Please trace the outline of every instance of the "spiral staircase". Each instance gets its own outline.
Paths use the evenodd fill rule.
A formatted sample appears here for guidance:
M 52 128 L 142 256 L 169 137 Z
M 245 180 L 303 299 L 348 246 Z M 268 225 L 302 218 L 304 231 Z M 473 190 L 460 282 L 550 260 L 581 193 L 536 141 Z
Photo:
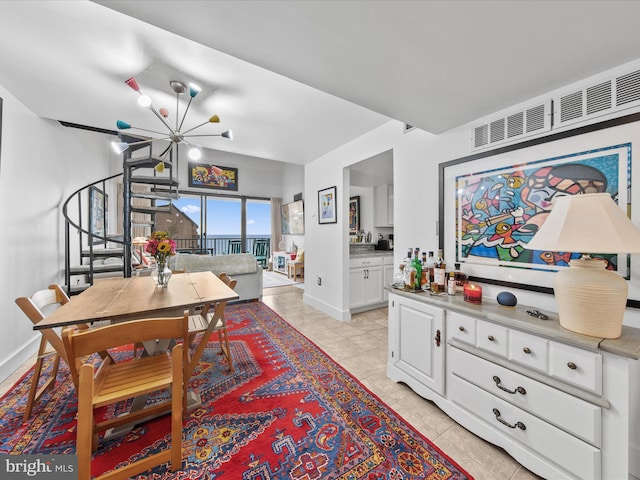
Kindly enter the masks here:
M 132 239 L 141 236 L 148 237 L 154 228 L 156 214 L 170 211 L 171 201 L 178 198 L 178 183 L 173 166 L 176 162 L 172 155 L 164 160 L 164 169 L 155 169 L 160 162 L 159 158 L 153 156 L 153 144 L 133 145 L 123 153 L 123 172 L 98 180 L 75 191 L 63 204 L 63 215 L 65 222 L 65 287 L 68 295 L 78 294 L 93 284 L 95 278 L 101 275 L 130 277 L 132 273 Z M 122 211 L 122 225 L 109 224 L 108 196 L 103 193 L 117 191 L 118 212 Z M 131 143 L 141 139 L 122 135 L 121 141 Z M 115 232 L 110 234 L 109 226 Z

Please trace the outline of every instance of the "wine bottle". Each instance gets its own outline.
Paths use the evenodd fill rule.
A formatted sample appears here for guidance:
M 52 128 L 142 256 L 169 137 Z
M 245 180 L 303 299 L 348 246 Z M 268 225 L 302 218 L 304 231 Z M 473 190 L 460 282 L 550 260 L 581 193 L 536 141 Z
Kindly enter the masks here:
M 455 269 L 454 275 L 456 286 L 456 293 L 464 293 L 464 286 L 468 281 L 468 277 L 465 273 L 460 270 L 460 263 L 454 263 Z
M 421 289 L 429 288 L 428 285 L 428 278 L 429 276 L 427 262 L 427 252 L 423 250 L 422 255 L 422 271 L 420 285 Z
M 427 262 L 427 276 L 428 280 L 427 284 L 429 289 L 431 289 L 434 284 L 434 272 L 435 262 L 434 258 L 433 251 L 429 251 L 429 254 Z
M 443 257 L 442 250 L 438 250 L 438 255 L 435 266 L 434 271 L 434 275 L 435 291 L 433 286 L 432 291 L 439 293 L 444 293 L 446 290 L 446 265 L 442 257 Z

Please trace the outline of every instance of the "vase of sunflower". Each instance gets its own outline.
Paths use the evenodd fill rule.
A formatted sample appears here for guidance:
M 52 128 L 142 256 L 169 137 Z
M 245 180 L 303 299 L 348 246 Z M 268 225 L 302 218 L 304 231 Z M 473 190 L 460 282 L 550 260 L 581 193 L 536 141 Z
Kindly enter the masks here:
M 171 270 L 169 269 L 168 262 L 170 256 L 175 255 L 176 251 L 176 242 L 172 240 L 167 232 L 161 231 L 157 231 L 150 236 L 145 245 L 144 250 L 155 258 L 156 262 L 156 268 L 152 270 L 151 275 L 159 287 L 165 288 L 167 287 L 172 274 Z

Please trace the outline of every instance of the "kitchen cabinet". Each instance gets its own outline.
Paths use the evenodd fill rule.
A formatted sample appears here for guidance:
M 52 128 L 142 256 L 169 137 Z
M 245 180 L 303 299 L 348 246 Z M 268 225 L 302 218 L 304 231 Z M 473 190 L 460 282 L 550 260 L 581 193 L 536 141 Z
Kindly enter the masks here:
M 376 227 L 391 227 L 394 223 L 394 187 L 391 183 L 374 187 L 374 223 Z
M 349 282 L 350 288 L 350 308 L 354 309 L 368 306 L 384 304 L 383 287 L 383 277 L 382 258 L 373 256 L 354 259 L 350 260 Z
M 463 427 L 505 450 L 528 469 L 545 478 L 599 480 L 638 477 L 640 472 L 640 431 L 636 423 L 640 413 L 640 329 L 625 327 L 620 339 L 604 339 L 576 334 L 561 328 L 554 313 L 547 322 L 526 315 L 527 306 L 505 308 L 490 300 L 478 306 L 464 302 L 461 296 L 434 297 L 426 293 L 414 293 L 392 290 L 389 294 L 389 345 L 387 373 L 392 380 L 405 383 L 418 394 L 432 401 Z

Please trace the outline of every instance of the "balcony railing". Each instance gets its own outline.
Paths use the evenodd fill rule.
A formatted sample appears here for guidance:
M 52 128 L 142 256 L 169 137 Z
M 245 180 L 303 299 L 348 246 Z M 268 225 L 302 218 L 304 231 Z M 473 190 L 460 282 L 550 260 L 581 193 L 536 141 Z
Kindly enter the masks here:
M 222 255 L 245 252 L 254 254 L 259 253 L 264 256 L 263 252 L 266 252 L 267 259 L 271 254 L 270 241 L 270 237 L 248 237 L 246 240 L 246 248 L 243 250 L 240 236 L 236 237 L 226 237 L 207 236 L 202 246 L 199 238 L 173 238 L 177 244 L 177 251 L 181 253 L 201 254 L 210 255 Z M 263 248 L 266 243 L 266 249 Z

